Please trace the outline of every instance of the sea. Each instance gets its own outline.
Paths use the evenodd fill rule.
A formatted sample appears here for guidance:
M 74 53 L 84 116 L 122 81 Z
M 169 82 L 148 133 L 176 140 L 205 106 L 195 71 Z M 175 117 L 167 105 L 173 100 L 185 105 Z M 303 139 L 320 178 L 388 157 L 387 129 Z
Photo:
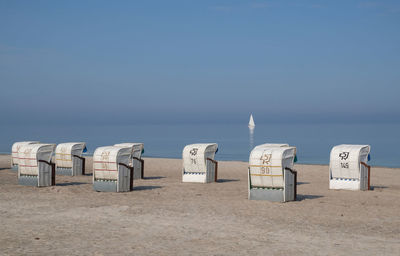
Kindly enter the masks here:
M 248 128 L 246 124 L 149 124 L 127 125 L 32 125 L 1 125 L 0 130 L 0 153 L 9 155 L 13 143 L 17 141 L 36 140 L 45 143 L 80 142 L 86 142 L 88 150 L 86 154 L 91 156 L 97 147 L 126 142 L 142 142 L 145 146 L 144 157 L 175 158 L 181 158 L 184 145 L 198 143 L 217 143 L 219 147 L 216 160 L 243 161 L 247 162 L 252 148 L 257 145 L 267 143 L 286 143 L 297 147 L 297 156 L 299 164 L 329 164 L 330 151 L 333 146 L 341 144 L 366 144 L 371 145 L 371 159 L 369 163 L 373 166 L 400 167 L 400 124 L 379 123 L 369 124 L 301 124 L 277 123 L 275 124 L 257 124 L 253 131 Z

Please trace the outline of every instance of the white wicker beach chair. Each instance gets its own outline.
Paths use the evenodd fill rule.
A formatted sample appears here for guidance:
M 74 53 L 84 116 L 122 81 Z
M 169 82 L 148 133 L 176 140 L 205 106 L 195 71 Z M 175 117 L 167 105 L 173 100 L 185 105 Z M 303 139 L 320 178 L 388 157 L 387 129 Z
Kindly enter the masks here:
M 263 144 L 254 148 L 250 154 L 248 174 L 248 198 L 252 200 L 266 200 L 280 202 L 284 202 L 296 200 L 297 188 L 296 190 L 297 176 L 297 172 L 293 169 L 293 165 L 296 154 L 296 148 L 286 144 L 280 145 L 267 145 Z
M 16 171 L 18 171 L 19 158 L 18 155 L 19 148 L 24 145 L 32 144 L 36 144 L 40 142 L 38 141 L 24 141 L 22 142 L 16 142 L 12 145 L 11 156 L 11 170 Z
M 183 160 L 182 181 L 185 182 L 190 182 L 207 183 L 217 181 L 218 162 L 213 159 L 218 149 L 218 145 L 215 143 L 210 143 L 208 144 L 194 144 L 188 145 L 184 147 L 182 156 Z
M 66 175 L 70 176 L 83 175 L 85 174 L 85 158 L 81 156 L 83 152 L 87 145 L 83 142 L 73 142 L 71 143 L 64 143 L 58 144 L 55 151 L 55 155 L 56 173 L 58 175 Z
M 18 182 L 20 185 L 35 186 L 43 187 L 44 186 L 50 186 L 55 185 L 55 164 L 51 162 L 51 159 L 55 148 L 55 144 L 27 144 L 20 147 L 18 153 L 19 159 L 18 178 Z
M 370 166 L 366 163 L 369 159 L 370 147 L 369 145 L 343 145 L 345 144 L 333 147 L 330 154 L 329 177 L 329 188 L 332 189 L 361 190 L 370 190 Z
M 98 191 L 111 192 L 124 192 L 131 191 L 133 187 L 133 167 L 129 166 L 131 157 L 132 149 L 128 147 L 123 147 L 107 146 L 105 147 L 100 147 L 95 150 L 93 157 L 93 186 L 94 190 Z

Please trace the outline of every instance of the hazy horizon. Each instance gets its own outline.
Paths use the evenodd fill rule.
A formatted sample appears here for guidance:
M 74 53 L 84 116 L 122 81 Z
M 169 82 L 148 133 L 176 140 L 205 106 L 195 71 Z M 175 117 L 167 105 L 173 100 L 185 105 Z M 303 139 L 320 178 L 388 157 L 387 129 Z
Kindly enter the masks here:
M 9 124 L 64 123 L 68 122 L 109 124 L 156 123 L 246 123 L 251 112 L 256 123 L 287 122 L 377 122 L 400 123 L 400 29 L 400 3 L 395 1 L 148 1 L 141 2 L 121 1 L 0 1 L 0 119 Z

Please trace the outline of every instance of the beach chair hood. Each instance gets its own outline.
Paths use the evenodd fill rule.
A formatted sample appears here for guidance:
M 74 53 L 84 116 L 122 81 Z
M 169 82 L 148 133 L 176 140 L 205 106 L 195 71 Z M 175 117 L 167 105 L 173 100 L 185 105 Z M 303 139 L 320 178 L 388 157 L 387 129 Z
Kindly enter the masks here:
M 132 156 L 140 159 L 143 151 L 144 149 L 144 144 L 142 143 L 121 143 L 117 144 L 114 144 L 114 146 L 119 147 L 128 147 L 132 149 Z
M 360 179 L 360 163 L 362 162 L 367 163 L 370 150 L 370 145 L 351 145 L 344 144 L 333 147 L 330 154 L 330 174 L 332 178 L 353 179 Z
M 95 150 L 93 157 L 93 179 L 110 180 L 118 180 L 118 166 L 121 162 L 126 165 L 129 165 L 132 149 L 129 147 L 124 147 L 107 146 L 103 147 L 100 147 Z
M 250 180 L 251 186 L 255 187 L 268 188 L 283 188 L 285 184 L 284 177 L 284 168 L 286 167 L 293 168 L 293 163 L 296 152 L 296 148 L 289 146 L 271 146 L 267 147 L 265 146 L 263 147 L 255 147 L 250 154 L 249 162 L 250 168 Z
M 39 165 L 37 161 L 42 160 L 50 162 L 56 145 L 54 144 L 42 144 L 36 143 L 38 144 L 27 144 L 20 147 L 18 152 L 19 160 L 20 160 L 19 165 L 19 174 L 32 175 L 37 176 L 39 173 Z
M 72 157 L 73 155 L 81 157 L 84 149 L 85 149 L 86 145 L 84 142 L 73 142 L 71 143 L 62 143 L 57 145 L 55 152 L 55 161 L 57 166 L 59 167 L 72 168 L 73 164 L 73 160 Z
M 207 170 L 207 165 L 206 160 L 207 158 L 214 159 L 216 152 L 218 148 L 218 144 L 214 143 L 208 143 L 204 144 L 191 144 L 184 147 L 182 155 L 183 161 L 183 165 L 185 172 L 194 173 L 205 173 Z
M 20 163 L 19 162 L 18 152 L 21 146 L 31 144 L 36 144 L 40 142 L 38 141 L 25 141 L 21 142 L 16 142 L 12 145 L 11 162 L 12 165 L 16 165 Z

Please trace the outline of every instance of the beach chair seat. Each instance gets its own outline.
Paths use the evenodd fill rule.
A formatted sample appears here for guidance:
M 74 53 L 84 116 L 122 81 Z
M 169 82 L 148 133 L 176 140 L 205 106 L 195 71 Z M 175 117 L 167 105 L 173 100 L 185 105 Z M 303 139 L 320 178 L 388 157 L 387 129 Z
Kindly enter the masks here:
M 93 187 L 95 191 L 112 192 L 125 192 L 133 190 L 133 167 L 129 166 L 131 157 L 132 149 L 128 147 L 104 146 L 106 147 L 100 147 L 95 150 L 93 157 Z
M 296 153 L 296 148 L 291 146 L 283 145 L 267 145 L 263 144 L 255 147 L 250 153 L 248 173 L 248 198 L 251 200 L 267 200 L 277 202 L 284 202 L 296 200 L 297 188 L 296 190 L 297 176 L 297 172 L 292 168 Z
M 20 147 L 24 145 L 32 144 L 36 144 L 40 142 L 38 141 L 23 141 L 21 142 L 16 142 L 12 145 L 11 156 L 11 170 L 14 171 L 18 171 L 19 158 L 18 153 Z
M 209 143 L 207 144 L 194 144 L 188 145 L 184 147 L 182 156 L 183 160 L 182 181 L 185 182 L 190 182 L 207 183 L 217 181 L 218 162 L 214 160 L 215 155 L 218 149 L 218 145 L 215 143 Z
M 141 157 L 143 152 L 144 152 L 144 144 L 142 143 L 118 143 L 120 144 L 116 144 L 113 146 L 120 147 L 128 147 L 132 148 L 132 153 L 131 157 L 130 164 L 134 169 L 134 173 L 133 178 L 136 179 L 143 179 L 144 177 L 144 161 Z
M 55 155 L 56 173 L 58 175 L 65 175 L 69 176 L 84 175 L 85 173 L 85 158 L 81 156 L 83 152 L 86 148 L 86 144 L 83 142 L 74 142 L 72 143 L 64 143 L 58 144 L 55 151 Z
M 52 157 L 55 148 L 55 144 L 44 144 L 38 143 L 36 144 L 27 144 L 20 147 L 18 153 L 19 159 L 18 178 L 18 182 L 20 185 L 35 186 L 42 187 L 55 185 L 55 164 L 51 162 Z
M 370 190 L 370 167 L 367 163 L 369 159 L 370 147 L 369 145 L 350 145 L 342 144 L 332 148 L 330 155 L 329 174 L 329 188 L 332 189 L 359 190 Z

